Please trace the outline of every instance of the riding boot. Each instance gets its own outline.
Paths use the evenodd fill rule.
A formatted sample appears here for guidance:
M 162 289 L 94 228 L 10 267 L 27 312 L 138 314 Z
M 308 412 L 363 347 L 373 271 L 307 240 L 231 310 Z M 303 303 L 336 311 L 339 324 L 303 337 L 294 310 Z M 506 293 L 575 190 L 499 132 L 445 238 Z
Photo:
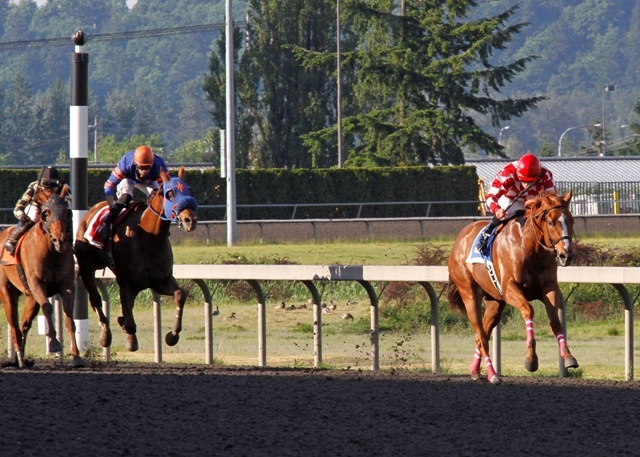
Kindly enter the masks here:
M 486 253 L 487 244 L 492 232 L 495 228 L 501 221 L 494 216 L 490 223 L 481 233 L 482 239 L 481 239 L 478 247 L 478 251 L 484 254 Z
M 13 255 L 17 243 L 21 236 L 29 230 L 35 224 L 30 218 L 24 222 L 21 219 L 18 223 L 11 234 L 6 241 L 4 246 L 6 251 Z
M 117 216 L 122 210 L 125 207 L 116 201 L 112 207 L 111 207 L 109 212 L 103 219 L 100 227 L 98 230 L 101 239 L 106 241 L 110 238 L 111 232 L 111 227 L 113 222 Z
M 116 218 L 120 213 L 127 205 L 131 201 L 132 197 L 128 194 L 123 194 L 118 200 L 114 201 L 110 208 L 109 213 L 103 218 L 100 228 L 99 226 L 98 232 L 102 240 L 106 240 L 110 239 L 111 233 L 111 227 Z
M 482 232 L 482 239 L 481 239 L 478 247 L 478 251 L 482 253 L 486 253 L 487 244 L 491 233 L 488 229 Z

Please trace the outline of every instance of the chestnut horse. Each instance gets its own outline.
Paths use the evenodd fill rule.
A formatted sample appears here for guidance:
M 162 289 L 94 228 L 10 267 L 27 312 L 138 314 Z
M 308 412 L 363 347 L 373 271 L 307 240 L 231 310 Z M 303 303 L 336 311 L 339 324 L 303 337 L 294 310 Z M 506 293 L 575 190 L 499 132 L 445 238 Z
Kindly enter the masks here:
M 65 327 L 70 337 L 73 367 L 85 366 L 80 356 L 75 335 L 75 324 L 73 316 L 75 289 L 75 280 L 72 235 L 72 212 L 64 198 L 69 187 L 65 187 L 60 195 L 54 194 L 48 199 L 42 191 L 35 192 L 34 198 L 40 205 L 40 219 L 26 234 L 16 248 L 13 258 L 4 253 L 0 268 L 0 299 L 4 305 L 6 316 L 11 328 L 11 335 L 19 368 L 25 367 L 25 350 L 27 334 L 41 306 L 47 322 L 49 342 L 48 350 L 52 353 L 61 351 L 62 347 L 56 336 L 56 332 L 52 321 L 53 307 L 47 298 L 57 294 L 61 296 L 65 318 Z M 18 303 L 20 295 L 25 295 L 22 324 L 19 326 Z M 4 244 L 14 228 L 9 228 L 0 233 L 0 246 Z
M 163 185 L 149 196 L 147 204 L 131 205 L 116 219 L 112 242 L 113 270 L 119 287 L 122 315 L 118 319 L 118 323 L 127 335 L 126 348 L 131 351 L 136 351 L 138 347 L 133 309 L 136 297 L 142 290 L 150 288 L 159 294 L 173 296 L 177 307 L 176 320 L 172 331 L 167 334 L 165 340 L 168 345 L 173 346 L 178 342 L 182 324 L 183 309 L 188 294 L 179 285 L 173 274 L 173 253 L 169 238 L 171 222 L 175 221 L 188 232 L 194 231 L 197 223 L 197 202 L 191 194 L 191 188 L 183 181 L 184 167 L 180 167 L 178 177 L 170 178 L 168 174 L 163 174 Z M 81 278 L 87 290 L 92 308 L 98 315 L 102 329 L 99 343 L 104 347 L 110 347 L 112 336 L 108 321 L 101 308 L 101 297 L 96 286 L 95 271 L 108 267 L 104 250 L 91 244 L 84 238 L 88 225 L 96 213 L 106 206 L 108 202 L 99 202 L 88 211 L 80 223 L 76 233 L 75 250 Z
M 539 368 L 533 327 L 534 311 L 529 301 L 540 300 L 544 305 L 563 360 L 566 368 L 576 368 L 579 364 L 569 351 L 558 314 L 559 305 L 562 298 L 557 279 L 557 267 L 569 265 L 572 257 L 573 218 L 569 208 L 572 194 L 570 190 L 564 196 L 543 192 L 537 197 L 526 202 L 526 214 L 508 221 L 496 237 L 492 247 L 492 259 L 474 263 L 470 262 L 472 250 L 479 255 L 474 242 L 486 223 L 480 220 L 463 228 L 455 240 L 448 262 L 449 275 L 448 298 L 452 308 L 466 312 L 475 333 L 476 349 L 470 369 L 471 376 L 476 380 L 481 374 L 481 360 L 485 361 L 489 382 L 496 383 L 501 382 L 489 357 L 488 340 L 493 329 L 499 322 L 507 302 L 519 310 L 526 324 L 526 341 L 527 355 L 524 363 L 527 370 L 533 372 Z M 481 303 L 484 298 L 485 304 L 484 318 L 481 313 Z

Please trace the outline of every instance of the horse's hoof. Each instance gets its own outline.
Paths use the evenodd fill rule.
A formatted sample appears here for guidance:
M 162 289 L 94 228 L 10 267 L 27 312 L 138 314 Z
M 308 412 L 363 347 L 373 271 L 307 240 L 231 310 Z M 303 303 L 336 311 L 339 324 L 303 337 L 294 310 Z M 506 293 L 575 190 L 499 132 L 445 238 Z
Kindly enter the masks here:
M 179 339 L 179 334 L 173 334 L 173 332 L 168 332 L 165 337 L 165 341 L 168 346 L 174 346 L 178 343 Z
M 538 358 L 536 357 L 532 359 L 525 359 L 525 361 L 524 365 L 527 371 L 531 372 L 535 372 L 538 370 L 539 366 Z
M 107 348 L 111 346 L 112 340 L 112 334 L 110 330 L 111 329 L 106 329 L 101 332 L 101 334 L 100 343 L 103 348 Z
M 497 375 L 493 375 L 489 380 L 490 383 L 493 384 L 497 384 L 501 383 L 501 381 L 500 377 L 496 374 Z
M 48 347 L 48 352 L 51 353 L 57 353 L 62 351 L 62 346 L 60 342 L 56 339 L 50 339 Z
M 134 352 L 138 350 L 139 349 L 137 337 L 134 335 L 128 335 L 127 340 L 127 345 L 126 343 L 127 350 L 131 351 L 129 352 Z
M 481 373 L 480 372 L 470 371 L 470 373 L 471 379 L 475 381 L 476 380 L 480 379 L 481 375 Z
M 569 358 L 564 359 L 564 364 L 565 368 L 577 368 L 580 366 L 579 365 L 576 359 L 572 356 L 568 357 Z
M 80 368 L 85 367 L 85 365 L 84 361 L 81 357 L 77 356 L 74 356 L 72 362 L 72 368 Z

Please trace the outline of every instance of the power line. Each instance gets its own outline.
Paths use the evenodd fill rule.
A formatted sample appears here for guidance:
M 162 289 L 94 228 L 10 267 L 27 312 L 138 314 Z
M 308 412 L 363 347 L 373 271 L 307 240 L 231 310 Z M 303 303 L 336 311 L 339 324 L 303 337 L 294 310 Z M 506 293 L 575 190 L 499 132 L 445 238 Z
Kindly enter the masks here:
M 147 38 L 161 36 L 180 35 L 215 31 L 226 25 L 223 23 L 213 23 L 209 24 L 204 24 L 187 26 L 120 32 L 99 34 L 93 35 L 88 34 L 88 42 L 101 42 L 119 40 L 125 40 L 139 38 Z M 63 38 L 53 38 L 26 40 L 6 42 L 0 42 L 0 51 L 5 51 L 28 48 L 71 46 L 72 44 L 70 36 Z

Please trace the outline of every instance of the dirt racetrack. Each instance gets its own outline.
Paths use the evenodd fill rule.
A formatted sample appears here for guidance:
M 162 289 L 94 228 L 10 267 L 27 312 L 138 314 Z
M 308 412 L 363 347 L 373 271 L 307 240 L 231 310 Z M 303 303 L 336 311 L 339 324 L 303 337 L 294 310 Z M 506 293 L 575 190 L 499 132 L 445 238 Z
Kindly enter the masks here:
M 269 369 L 189 365 L 110 363 L 77 370 L 38 360 L 32 369 L 0 368 L 1 403 L 0 455 L 7 456 L 246 456 L 475 456 L 640 455 L 640 384 L 636 381 L 626 382 L 530 377 L 504 378 L 499 386 L 461 376 L 411 372 L 332 371 L 307 369 Z

